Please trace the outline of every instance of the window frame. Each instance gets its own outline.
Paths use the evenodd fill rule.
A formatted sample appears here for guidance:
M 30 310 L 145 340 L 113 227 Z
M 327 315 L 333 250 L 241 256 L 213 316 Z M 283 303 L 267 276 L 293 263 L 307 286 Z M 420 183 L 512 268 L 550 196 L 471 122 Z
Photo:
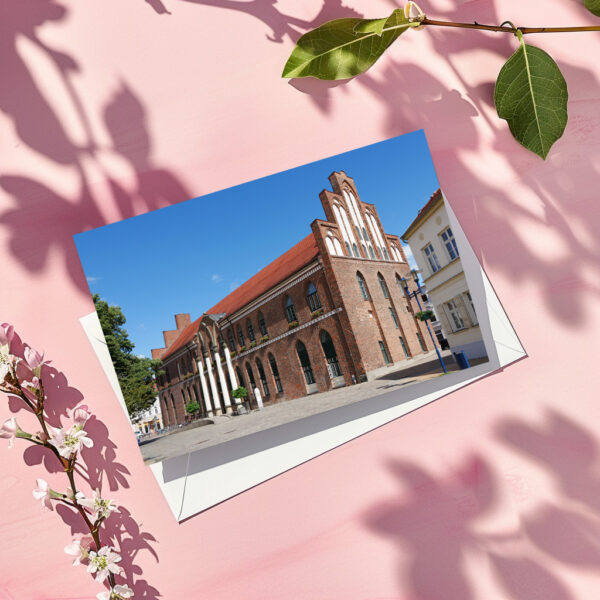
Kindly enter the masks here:
M 442 268 L 436 253 L 432 242 L 428 242 L 421 250 L 432 274 L 434 274 L 441 270 Z
M 451 226 L 447 226 L 438 234 L 441 243 L 444 248 L 450 262 L 454 261 L 460 257 L 460 254 L 458 249 L 456 240 L 453 234 Z M 443 235 L 447 235 L 448 239 L 446 240 L 444 239 Z M 453 258 L 452 253 L 456 254 Z

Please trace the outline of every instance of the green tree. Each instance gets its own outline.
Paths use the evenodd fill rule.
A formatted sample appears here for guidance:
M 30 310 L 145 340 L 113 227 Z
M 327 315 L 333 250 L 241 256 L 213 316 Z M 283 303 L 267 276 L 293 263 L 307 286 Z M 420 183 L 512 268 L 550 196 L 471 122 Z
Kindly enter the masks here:
M 93 299 L 100 322 L 125 401 L 129 415 L 134 420 L 144 411 L 151 407 L 157 396 L 154 377 L 161 374 L 161 361 L 136 356 L 133 352 L 135 346 L 129 338 L 127 331 L 124 327 L 127 319 L 119 306 L 110 305 L 97 294 L 93 294 Z
M 200 410 L 200 406 L 198 402 L 194 401 L 188 403 L 185 407 L 186 412 L 191 415 L 195 415 Z

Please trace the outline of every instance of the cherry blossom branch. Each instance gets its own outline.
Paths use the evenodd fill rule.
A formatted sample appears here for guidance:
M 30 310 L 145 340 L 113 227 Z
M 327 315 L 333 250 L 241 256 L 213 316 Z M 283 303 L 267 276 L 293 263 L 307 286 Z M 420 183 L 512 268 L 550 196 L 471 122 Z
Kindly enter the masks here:
M 98 600 L 128 600 L 133 598 L 133 590 L 124 584 L 116 584 L 115 575 L 123 576 L 124 571 L 118 564 L 122 557 L 109 545 L 102 545 L 100 530 L 102 524 L 117 508 L 110 499 L 102 499 L 98 488 L 90 499 L 76 487 L 75 473 L 82 477 L 81 471 L 85 471 L 77 459 L 82 447 L 93 447 L 93 441 L 83 428 L 91 415 L 87 406 L 81 405 L 67 412 L 73 423 L 68 427 L 55 428 L 46 422 L 44 404 L 47 399 L 42 380 L 42 369 L 47 363 L 38 352 L 26 345 L 22 357 L 12 353 L 11 348 L 15 334 L 13 327 L 5 323 L 0 326 L 0 391 L 20 399 L 36 417 L 41 430 L 34 434 L 22 430 L 13 416 L 0 427 L 0 438 L 9 439 L 9 449 L 16 438 L 50 449 L 60 463 L 68 479 L 70 487 L 66 494 L 52 490 L 44 479 L 37 479 L 33 495 L 42 505 L 45 510 L 54 510 L 53 503 L 60 502 L 76 510 L 89 530 L 89 535 L 77 534 L 65 548 L 65 552 L 75 557 L 72 565 L 87 564 L 87 570 L 101 583 L 108 581 L 109 589 L 97 594 Z

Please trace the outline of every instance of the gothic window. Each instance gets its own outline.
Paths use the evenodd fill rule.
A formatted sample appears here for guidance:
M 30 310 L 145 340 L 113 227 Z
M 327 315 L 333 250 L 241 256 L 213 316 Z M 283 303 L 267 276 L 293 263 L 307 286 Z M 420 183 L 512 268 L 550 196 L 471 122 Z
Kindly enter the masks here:
M 360 290 L 364 300 L 370 300 L 369 296 L 365 281 L 362 275 L 358 272 L 357 273 L 357 279 Z
M 262 385 L 265 398 L 269 396 L 270 393 L 266 378 L 262 363 L 259 358 L 256 358 L 256 364 L 260 380 Z
M 278 369 L 276 361 L 273 355 L 269 353 L 268 358 L 273 376 L 275 381 L 276 387 L 278 393 L 282 393 L 283 389 Z
M 264 317 L 264 316 L 261 311 L 258 314 L 258 321 L 260 330 L 262 335 L 264 336 L 268 335 L 266 324 Z
M 326 360 L 328 372 L 331 379 L 341 376 L 342 374 L 337 355 L 331 336 L 326 330 L 321 330 L 320 339 L 322 347 Z
M 245 345 L 245 341 L 243 331 L 241 325 L 238 325 L 238 337 L 240 345 L 240 347 L 244 347 Z
M 378 273 L 378 280 L 384 296 L 384 298 L 389 298 L 389 291 L 386 283 L 381 273 Z
M 230 328 L 228 331 L 228 338 L 230 350 L 233 352 L 236 348 L 235 343 L 235 341 L 232 329 Z
M 297 321 L 297 318 L 295 310 L 293 300 L 292 302 L 291 296 L 287 295 L 285 306 L 285 311 L 288 323 L 293 323 L 291 322 Z
M 396 313 L 393 307 L 392 306 L 388 306 L 393 321 L 396 328 L 399 328 L 399 324 Z
M 387 365 L 391 364 L 391 360 L 388 353 L 384 343 L 383 341 L 378 341 L 379 345 L 385 364 Z
M 321 304 L 316 287 L 312 282 L 310 282 L 307 289 L 307 301 L 311 312 L 317 311 L 321 308 Z
M 255 338 L 253 326 L 250 320 L 251 319 L 247 319 L 247 329 L 248 335 L 250 342 L 254 342 Z
M 312 368 L 308 354 L 305 345 L 299 340 L 296 347 L 298 356 L 304 375 L 307 386 L 308 385 L 314 384 L 315 380 Z

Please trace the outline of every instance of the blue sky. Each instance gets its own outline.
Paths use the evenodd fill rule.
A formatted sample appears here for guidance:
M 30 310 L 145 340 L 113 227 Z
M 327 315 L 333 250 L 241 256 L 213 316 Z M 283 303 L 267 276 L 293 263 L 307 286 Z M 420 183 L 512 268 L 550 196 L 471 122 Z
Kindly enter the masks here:
M 135 353 L 150 356 L 150 349 L 163 346 L 162 330 L 175 328 L 173 314 L 189 312 L 194 320 L 255 273 L 310 233 L 310 223 L 317 218 L 325 218 L 318 194 L 324 188 L 330 189 L 328 178 L 331 172 L 343 170 L 354 179 L 361 199 L 375 204 L 386 233 L 401 235 L 439 185 L 428 148 L 424 132 L 420 130 L 409 134 L 295 168 L 290 170 L 79 234 L 74 237 L 91 293 L 97 293 L 111 304 L 120 305 L 127 319 L 126 329 L 135 345 Z

